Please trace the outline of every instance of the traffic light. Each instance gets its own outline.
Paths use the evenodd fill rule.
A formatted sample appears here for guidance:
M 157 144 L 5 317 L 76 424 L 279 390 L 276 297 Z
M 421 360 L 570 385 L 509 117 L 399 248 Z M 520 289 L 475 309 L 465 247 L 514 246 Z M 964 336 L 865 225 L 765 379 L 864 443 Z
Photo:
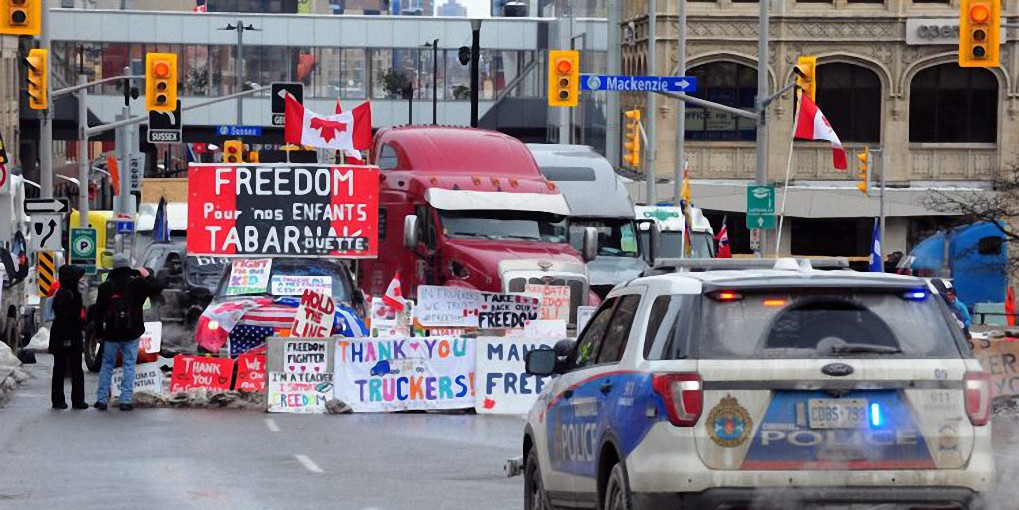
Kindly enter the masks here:
M 960 5 L 960 17 L 958 62 L 961 67 L 999 67 L 1000 29 L 1000 0 L 961 0 Z
M 36 110 L 43 110 L 47 108 L 48 104 L 47 90 L 48 68 L 48 50 L 42 49 L 31 49 L 25 60 L 27 71 L 27 92 L 29 96 L 29 108 Z
M 625 128 L 624 141 L 625 152 L 622 158 L 623 163 L 634 168 L 638 167 L 640 163 L 641 139 L 640 125 L 641 117 L 641 111 L 637 109 L 625 111 L 624 113 L 627 120 Z
M 176 110 L 177 98 L 177 55 L 172 53 L 147 53 L 146 58 L 146 105 L 148 110 L 155 111 L 171 112 Z
M 857 169 L 857 175 L 858 181 L 856 185 L 857 189 L 866 194 L 868 193 L 869 185 L 869 147 L 865 147 L 863 152 L 857 153 L 856 156 L 858 160 Z
M 809 97 L 813 102 L 815 99 L 817 85 L 816 80 L 816 66 L 817 56 L 799 56 L 797 60 L 796 66 L 799 72 L 796 77 L 796 83 L 801 89 L 804 95 Z
M 37 36 L 41 34 L 41 10 L 43 0 L 0 0 L 0 6 L 2 17 L 0 21 L 0 34 L 9 35 L 28 35 Z
M 549 54 L 549 72 L 548 105 L 556 107 L 572 107 L 577 106 L 579 93 L 579 52 L 574 50 L 551 50 Z
M 223 145 L 223 163 L 243 163 L 243 143 L 239 140 L 226 140 Z
M 257 151 L 249 151 L 245 159 L 247 163 L 259 163 L 259 152 Z

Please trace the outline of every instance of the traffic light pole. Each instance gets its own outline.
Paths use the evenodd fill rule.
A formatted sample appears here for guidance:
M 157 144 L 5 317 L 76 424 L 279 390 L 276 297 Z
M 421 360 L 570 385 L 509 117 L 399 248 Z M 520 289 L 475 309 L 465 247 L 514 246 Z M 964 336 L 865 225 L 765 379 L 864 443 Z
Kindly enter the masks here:
M 52 125 L 54 102 L 43 110 L 40 122 L 40 139 L 38 150 L 40 177 L 39 177 L 41 198 L 53 198 L 52 137 Z M 44 5 L 40 11 L 41 21 L 41 49 L 50 50 L 51 44 L 49 25 L 49 5 Z M 54 97 L 50 95 L 51 83 L 47 75 L 46 84 L 46 92 L 48 101 L 52 101 Z M 49 60 L 46 65 L 49 66 Z M 49 72 L 48 68 L 45 72 Z
M 656 154 L 657 150 L 656 127 L 657 107 L 656 95 L 650 94 L 647 100 L 647 127 L 650 134 L 649 139 L 646 143 L 648 153 L 645 161 L 646 169 L 645 173 L 647 193 L 647 205 L 653 206 L 657 203 L 656 188 Z M 656 45 L 657 41 L 657 0 L 648 0 L 649 18 L 647 60 L 647 75 L 657 75 Z
M 83 74 L 79 74 L 77 91 L 78 97 L 78 140 L 77 149 L 79 190 L 79 226 L 86 229 L 89 224 L 88 218 L 89 212 L 88 194 L 89 180 L 89 165 L 87 147 L 88 142 L 87 105 L 88 88 L 87 77 Z
M 758 81 L 757 94 L 755 99 L 756 113 L 760 116 L 757 122 L 756 141 L 756 168 L 755 185 L 762 186 L 767 184 L 767 117 L 766 113 L 768 90 L 769 46 L 768 40 L 769 26 L 769 8 L 770 0 L 759 0 L 759 30 L 757 75 Z M 755 251 L 759 258 L 764 255 L 767 244 L 767 231 L 761 228 L 759 249 Z
M 674 203 L 678 208 L 681 204 L 682 194 L 682 177 L 686 169 L 685 142 L 685 109 L 686 103 L 682 101 L 677 101 L 676 116 L 676 150 L 675 154 L 676 162 L 674 172 Z M 686 0 L 680 0 L 678 4 L 678 11 L 677 68 L 676 76 L 685 76 L 686 70 L 686 43 L 687 5 Z

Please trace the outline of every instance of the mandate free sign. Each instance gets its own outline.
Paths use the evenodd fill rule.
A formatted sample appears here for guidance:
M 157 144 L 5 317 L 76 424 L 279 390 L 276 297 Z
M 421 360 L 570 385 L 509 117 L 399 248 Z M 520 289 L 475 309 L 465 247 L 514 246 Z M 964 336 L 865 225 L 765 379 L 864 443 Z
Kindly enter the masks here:
M 378 255 L 378 200 L 379 172 L 375 167 L 279 165 L 224 166 L 213 164 L 192 164 L 189 169 L 188 231 L 187 250 L 192 255 L 245 256 L 276 255 L 318 257 L 370 258 Z

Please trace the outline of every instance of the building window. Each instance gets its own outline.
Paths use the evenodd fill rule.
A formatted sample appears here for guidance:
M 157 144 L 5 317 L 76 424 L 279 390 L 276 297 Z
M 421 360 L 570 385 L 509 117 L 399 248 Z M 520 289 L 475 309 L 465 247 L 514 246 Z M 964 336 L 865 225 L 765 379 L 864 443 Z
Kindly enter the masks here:
M 874 72 L 861 66 L 843 63 L 832 63 L 818 66 L 816 102 L 843 142 L 880 143 L 881 106 L 881 81 Z
M 996 77 L 988 70 L 977 68 L 962 68 L 953 62 L 924 69 L 915 75 L 910 85 L 910 117 L 909 121 L 910 143 L 995 143 L 997 138 L 998 86 Z
M 757 86 L 757 72 L 755 68 L 734 62 L 712 62 L 692 68 L 687 74 L 697 78 L 698 87 L 696 92 L 690 95 L 729 106 L 753 110 Z M 686 140 L 721 141 L 752 141 L 756 139 L 756 127 L 753 121 L 727 113 L 687 105 L 686 110 Z

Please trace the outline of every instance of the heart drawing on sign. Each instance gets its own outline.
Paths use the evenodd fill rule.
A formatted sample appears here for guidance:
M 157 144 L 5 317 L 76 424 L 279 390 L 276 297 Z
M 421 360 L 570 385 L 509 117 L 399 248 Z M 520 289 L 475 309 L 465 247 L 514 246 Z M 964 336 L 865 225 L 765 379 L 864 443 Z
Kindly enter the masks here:
M 294 372 L 296 370 L 296 366 L 292 365 L 288 367 L 290 372 Z
M 314 366 L 314 371 L 316 372 L 320 372 L 320 367 L 316 366 L 315 368 Z
M 307 366 L 302 366 L 300 367 L 302 372 L 305 372 L 307 370 Z
M 483 402 L 483 407 L 486 409 L 493 409 L 495 406 L 496 402 L 494 399 L 486 397 Z
M 419 342 L 412 342 L 411 344 L 410 342 L 410 347 L 415 350 L 417 350 L 420 344 Z

